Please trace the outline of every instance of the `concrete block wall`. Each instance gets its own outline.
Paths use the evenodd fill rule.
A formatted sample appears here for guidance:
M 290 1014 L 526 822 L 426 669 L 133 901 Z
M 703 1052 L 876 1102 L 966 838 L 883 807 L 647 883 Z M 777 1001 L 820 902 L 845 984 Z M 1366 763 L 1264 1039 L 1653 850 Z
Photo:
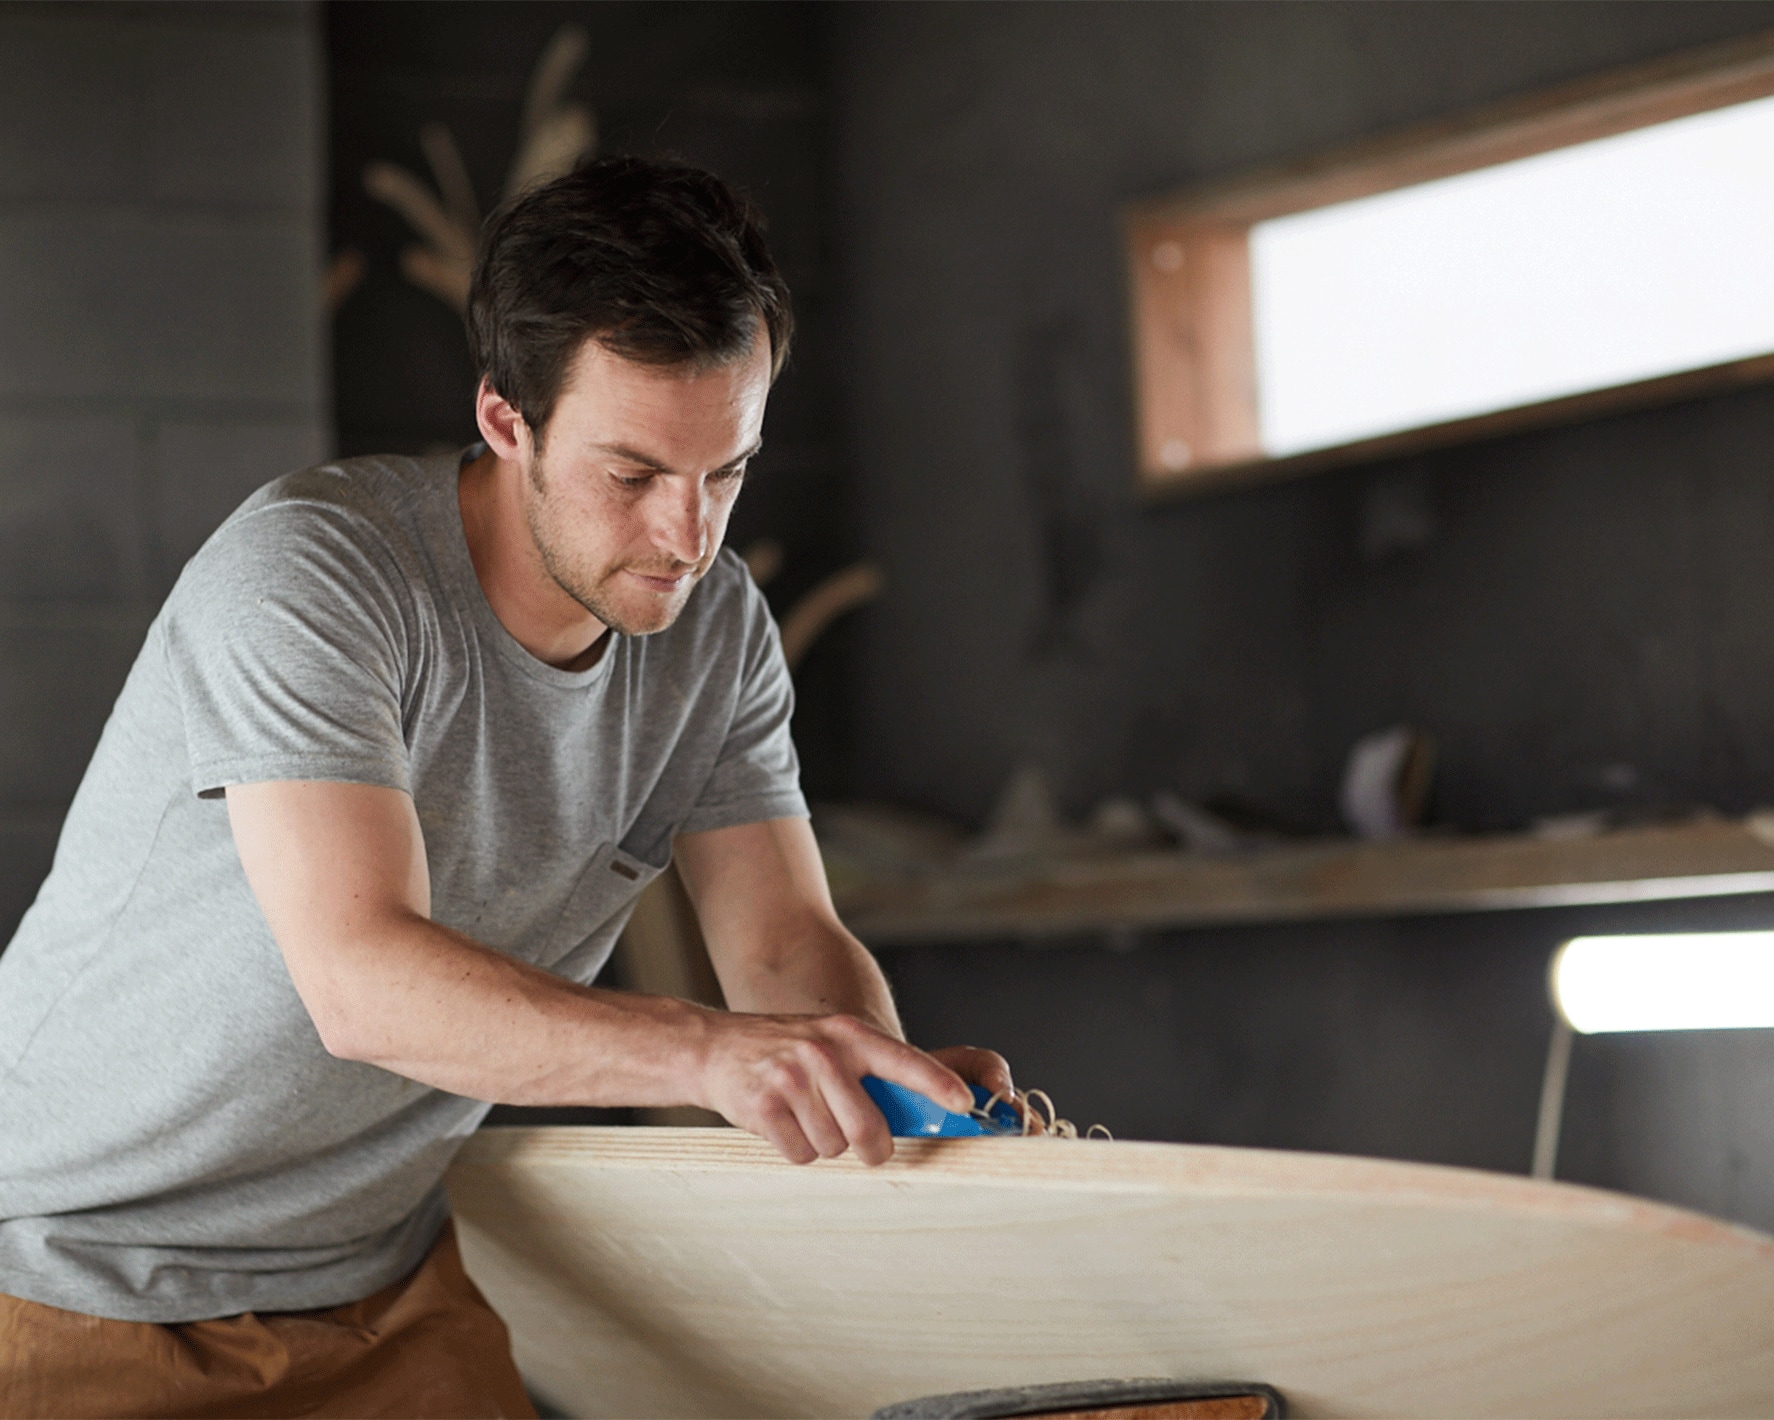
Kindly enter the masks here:
M 316 6 L 307 3 L 136 5 L 99 3 L 0 7 L 0 88 L 9 98 L 0 133 L 0 946 L 8 939 L 49 865 L 60 820 L 151 618 L 188 557 L 229 511 L 262 481 L 325 456 L 331 443 L 319 285 L 323 260 L 323 88 Z

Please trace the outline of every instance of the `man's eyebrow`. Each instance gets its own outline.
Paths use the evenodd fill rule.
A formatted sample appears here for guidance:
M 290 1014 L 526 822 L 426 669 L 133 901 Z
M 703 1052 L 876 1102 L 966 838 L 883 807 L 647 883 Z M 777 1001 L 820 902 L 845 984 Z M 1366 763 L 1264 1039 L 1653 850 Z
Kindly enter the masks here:
M 663 474 L 672 474 L 674 470 L 651 456 L 629 446 L 620 444 L 601 444 L 596 447 L 603 453 Z M 716 471 L 723 471 L 737 467 L 757 455 L 763 446 L 761 438 L 743 452 Z
M 737 467 L 747 462 L 761 451 L 763 444 L 761 437 L 747 449 L 717 471 L 726 471 Z
M 674 471 L 653 457 L 629 446 L 618 444 L 602 444 L 595 446 L 602 452 L 626 462 L 639 465 L 661 473 L 670 473 Z

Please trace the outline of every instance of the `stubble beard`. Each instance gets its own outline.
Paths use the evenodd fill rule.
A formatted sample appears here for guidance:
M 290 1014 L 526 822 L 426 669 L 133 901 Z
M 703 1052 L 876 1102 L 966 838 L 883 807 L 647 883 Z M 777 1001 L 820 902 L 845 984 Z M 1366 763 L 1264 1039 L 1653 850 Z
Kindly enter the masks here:
M 534 496 L 525 500 L 526 521 L 546 572 L 561 590 L 613 632 L 628 637 L 652 634 L 672 626 L 685 607 L 689 594 L 707 567 L 692 567 L 686 585 L 668 599 L 653 597 L 652 614 L 640 619 L 617 606 L 609 594 L 611 584 L 624 573 L 620 566 L 595 574 L 589 573 L 566 554 L 555 534 L 555 507 L 545 475 L 540 448 L 533 459 L 530 480 Z M 683 568 L 679 566 L 657 575 L 674 575 Z

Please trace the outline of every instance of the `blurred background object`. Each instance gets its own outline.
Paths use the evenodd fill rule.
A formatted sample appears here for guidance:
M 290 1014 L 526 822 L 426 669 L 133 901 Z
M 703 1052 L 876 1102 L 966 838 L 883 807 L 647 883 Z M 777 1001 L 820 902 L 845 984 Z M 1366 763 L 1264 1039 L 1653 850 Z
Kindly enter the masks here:
M 1425 731 L 1407 726 L 1399 726 L 1362 737 L 1350 750 L 1339 795 L 1339 805 L 1345 824 L 1361 838 L 1380 840 L 1399 837 L 1423 824 L 1433 782 L 1435 755 L 1435 739 Z
M 408 170 L 390 162 L 373 162 L 364 168 L 364 186 L 369 194 L 403 215 L 422 242 L 400 252 L 401 271 L 417 286 L 434 294 L 460 316 L 465 313 L 482 214 L 475 187 L 448 126 L 430 121 L 419 129 L 418 139 L 437 186 L 436 195 Z M 590 40 L 582 27 L 568 24 L 553 34 L 539 59 L 524 101 L 517 147 L 500 199 L 507 200 L 570 170 L 580 159 L 596 153 L 596 122 L 589 106 L 564 101 L 563 95 L 584 62 Z

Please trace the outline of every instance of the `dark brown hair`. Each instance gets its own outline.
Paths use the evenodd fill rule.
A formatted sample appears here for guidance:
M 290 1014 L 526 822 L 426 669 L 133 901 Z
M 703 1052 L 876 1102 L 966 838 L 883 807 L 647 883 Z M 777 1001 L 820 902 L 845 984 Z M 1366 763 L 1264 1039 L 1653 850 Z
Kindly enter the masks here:
M 770 341 L 773 380 L 786 360 L 794 326 L 789 294 L 764 243 L 762 218 L 746 199 L 712 173 L 682 164 L 624 157 L 586 161 L 566 175 L 518 196 L 493 213 L 484 227 L 470 290 L 467 317 L 469 346 L 480 372 L 540 436 L 551 415 L 571 360 L 588 338 L 626 359 L 657 365 L 715 366 L 744 358 L 762 330 Z

